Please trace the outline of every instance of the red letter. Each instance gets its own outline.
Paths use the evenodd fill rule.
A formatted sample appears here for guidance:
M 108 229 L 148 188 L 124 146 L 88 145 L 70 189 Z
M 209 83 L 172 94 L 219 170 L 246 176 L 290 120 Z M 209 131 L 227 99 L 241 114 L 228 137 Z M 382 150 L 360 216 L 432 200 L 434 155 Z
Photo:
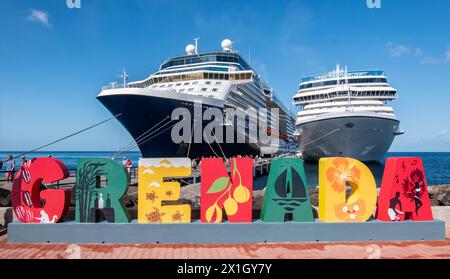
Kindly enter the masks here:
M 222 207 L 224 208 L 230 222 L 252 222 L 252 199 L 253 171 L 252 167 L 253 163 L 252 159 L 248 158 L 241 158 L 237 159 L 233 158 L 231 161 L 231 180 L 222 159 L 203 159 L 201 162 L 201 221 L 205 223 L 215 223 L 222 222 Z
M 406 220 L 423 221 L 431 221 L 433 219 L 426 179 L 421 158 L 388 158 L 386 165 L 379 197 L 377 209 L 377 219 L 381 221 L 402 221 Z
M 66 166 L 59 160 L 52 158 L 37 158 L 29 161 L 24 164 L 18 172 L 15 177 L 12 188 L 12 200 L 14 212 L 19 220 L 24 223 L 55 223 L 64 218 L 70 204 L 70 190 L 41 190 L 42 182 L 49 184 L 69 177 L 69 173 Z M 45 200 L 44 206 L 41 200 Z

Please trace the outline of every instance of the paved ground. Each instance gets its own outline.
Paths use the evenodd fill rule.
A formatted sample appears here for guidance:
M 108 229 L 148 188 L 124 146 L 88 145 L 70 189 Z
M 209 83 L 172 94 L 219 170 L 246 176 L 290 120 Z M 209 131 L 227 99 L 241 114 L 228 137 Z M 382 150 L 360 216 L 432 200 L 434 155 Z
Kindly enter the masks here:
M 266 259 L 317 258 L 321 259 L 334 258 L 366 259 L 393 258 L 431 258 L 435 259 L 440 258 L 450 259 L 450 229 L 447 229 L 447 241 L 418 242 L 352 243 L 341 243 L 337 244 L 329 243 L 294 243 L 272 244 L 253 244 L 219 245 L 215 244 L 203 245 L 173 245 L 151 244 L 111 245 L 105 244 L 101 245 L 49 244 L 8 244 L 6 235 L 0 237 L 0 259 L 22 259 L 26 258 L 53 259 L 73 258 L 90 259 L 105 259 L 114 258 L 137 259 L 146 258 L 155 259 Z

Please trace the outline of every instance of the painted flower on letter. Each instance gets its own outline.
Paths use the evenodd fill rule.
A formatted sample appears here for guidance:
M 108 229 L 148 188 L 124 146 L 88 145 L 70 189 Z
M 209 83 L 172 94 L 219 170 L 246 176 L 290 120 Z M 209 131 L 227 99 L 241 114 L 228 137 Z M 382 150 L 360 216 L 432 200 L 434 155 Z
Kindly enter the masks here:
M 336 205 L 335 210 L 336 215 L 341 221 L 346 222 L 365 222 L 364 216 L 366 211 L 366 205 L 364 200 L 359 200 L 354 203 L 349 204 L 343 203 Z
M 326 171 L 326 175 L 327 179 L 332 185 L 331 185 L 334 190 L 340 193 L 346 190 L 346 182 L 354 182 L 356 183 L 360 180 L 361 172 L 354 164 L 350 164 L 348 159 L 342 158 L 338 158 L 333 161 L 333 166 L 329 167 Z

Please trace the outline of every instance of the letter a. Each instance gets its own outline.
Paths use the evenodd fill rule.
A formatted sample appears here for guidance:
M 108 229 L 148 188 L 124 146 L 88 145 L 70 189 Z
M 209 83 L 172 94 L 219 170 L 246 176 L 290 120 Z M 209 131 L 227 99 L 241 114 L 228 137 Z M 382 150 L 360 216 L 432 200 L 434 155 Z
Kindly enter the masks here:
M 303 160 L 296 158 L 282 158 L 273 160 L 270 171 L 263 204 L 261 211 L 261 220 L 264 222 L 284 222 L 286 214 L 292 214 L 292 221 L 301 222 L 314 222 L 314 218 L 308 191 L 304 168 L 303 164 Z
M 388 158 L 386 164 L 378 201 L 377 212 L 377 219 L 381 221 L 402 221 L 406 220 L 423 221 L 431 221 L 433 218 L 426 179 L 421 158 Z

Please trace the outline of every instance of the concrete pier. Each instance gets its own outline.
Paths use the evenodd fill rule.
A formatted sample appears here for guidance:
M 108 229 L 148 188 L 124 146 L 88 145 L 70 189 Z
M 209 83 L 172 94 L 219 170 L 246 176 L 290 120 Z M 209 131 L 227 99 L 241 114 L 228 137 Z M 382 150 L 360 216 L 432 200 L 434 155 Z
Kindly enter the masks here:
M 252 223 L 231 223 L 227 222 L 214 224 L 202 223 L 198 221 L 191 223 L 181 223 L 165 224 L 161 223 L 139 224 L 135 220 L 128 224 L 117 224 L 104 222 L 95 224 L 79 224 L 72 222 L 67 222 L 55 224 L 35 224 L 11 223 L 8 228 L 8 243 L 15 243 L 164 243 L 263 243 L 268 242 L 272 243 L 293 242 L 351 242 L 374 241 L 398 241 L 445 240 L 445 223 L 438 220 L 427 222 L 387 222 L 371 221 L 364 223 L 324 223 L 319 221 L 301 223 L 297 222 L 267 223 L 256 220 Z

